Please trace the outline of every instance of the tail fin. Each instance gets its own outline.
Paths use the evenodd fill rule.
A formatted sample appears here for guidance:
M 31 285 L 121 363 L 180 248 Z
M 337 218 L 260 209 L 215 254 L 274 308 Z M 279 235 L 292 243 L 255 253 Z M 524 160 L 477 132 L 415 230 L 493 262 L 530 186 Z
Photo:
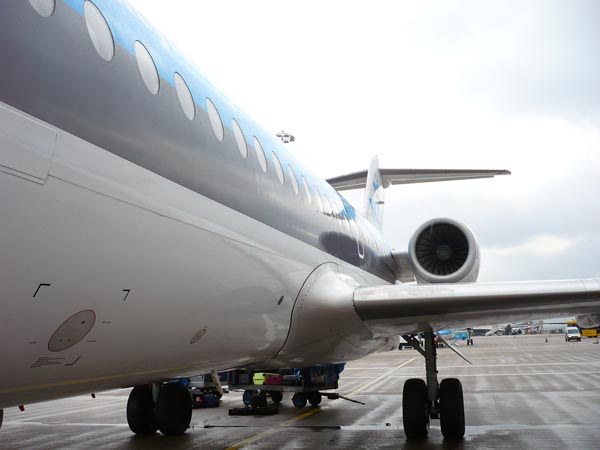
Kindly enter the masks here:
M 363 215 L 372 223 L 380 229 L 382 229 L 383 225 L 384 193 L 384 188 L 385 188 L 379 167 L 378 156 L 373 156 L 371 160 L 367 176 L 363 204 Z

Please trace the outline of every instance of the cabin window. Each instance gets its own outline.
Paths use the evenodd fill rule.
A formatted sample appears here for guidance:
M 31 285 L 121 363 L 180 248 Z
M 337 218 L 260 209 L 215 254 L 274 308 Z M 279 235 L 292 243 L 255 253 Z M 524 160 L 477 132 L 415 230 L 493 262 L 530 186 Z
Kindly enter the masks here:
M 279 160 L 279 159 L 274 151 L 272 154 L 275 170 L 277 174 L 279 180 L 282 185 L 283 185 L 285 181 L 283 169 Z
M 359 237 L 357 238 L 358 252 L 360 258 L 364 260 L 365 254 L 365 237 L 364 233 L 360 228 L 359 230 Z
M 333 210 L 334 217 L 339 220 L 342 220 L 341 213 L 343 206 L 341 203 L 337 194 L 334 194 L 334 196 L 331 203 Z
M 319 211 L 323 211 L 323 205 L 320 194 L 316 186 L 314 188 L 315 194 L 315 198 L 317 205 Z
M 364 231 L 365 242 L 368 247 L 372 247 L 372 236 L 370 230 L 369 231 L 368 229 Z
M 350 220 L 346 212 L 344 210 L 343 217 L 343 222 L 348 232 L 352 231 L 351 230 L 350 224 Z
M 291 182 L 295 192 L 298 196 L 299 192 L 299 185 L 294 171 L 292 167 L 288 163 L 288 171 Z
M 259 140 L 254 136 L 255 137 L 253 137 L 255 150 L 259 164 L 263 172 L 267 172 L 267 163 L 264 151 L 262 146 Z
M 216 107 L 212 101 L 208 98 L 206 98 L 206 103 L 209 120 L 214 133 L 218 141 L 223 141 L 224 137 L 224 129 L 222 121 L 218 111 Z
M 232 119 L 232 126 L 237 146 L 239 151 L 243 158 L 247 158 L 248 154 L 248 150 L 246 140 L 244 136 L 243 132 L 241 128 L 235 119 Z
M 186 116 L 189 120 L 193 120 L 195 116 L 195 106 L 191 92 L 187 84 L 183 78 L 179 73 L 175 73 L 174 76 L 176 90 L 179 101 L 183 111 Z
M 311 193 L 310 188 L 304 176 L 302 176 L 302 182 L 307 199 L 310 205 L 311 203 L 312 205 L 312 197 Z
M 54 13 L 55 7 L 55 0 L 29 0 L 31 6 L 35 9 L 37 13 L 43 17 L 50 17 Z
M 106 61 L 110 61 L 113 59 L 115 51 L 114 43 L 112 34 L 106 20 L 96 5 L 89 0 L 85 0 L 84 7 L 84 14 L 88 32 L 94 46 L 101 58 Z
M 149 91 L 153 94 L 158 94 L 160 86 L 159 81 L 159 76 L 154 61 L 146 47 L 139 41 L 135 41 L 135 52 L 138 66 L 143 80 Z
M 325 209 L 325 213 L 330 216 L 333 215 L 333 211 L 330 203 L 326 194 L 323 194 L 323 200 Z
M 335 197 L 338 210 L 337 212 L 337 216 L 340 220 L 344 220 L 343 219 L 342 215 L 344 210 L 344 205 L 338 195 L 335 196 L 337 197 Z
M 357 224 L 354 219 L 350 221 L 350 226 L 353 234 L 355 238 L 357 245 L 357 250 L 359 258 L 363 259 L 364 257 L 364 245 L 362 241 L 360 232 Z

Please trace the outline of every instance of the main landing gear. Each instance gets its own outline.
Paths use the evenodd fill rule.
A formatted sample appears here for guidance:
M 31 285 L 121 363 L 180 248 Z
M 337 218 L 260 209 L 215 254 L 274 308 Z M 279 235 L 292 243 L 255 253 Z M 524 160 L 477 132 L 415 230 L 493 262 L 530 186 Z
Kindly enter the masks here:
M 444 437 L 449 438 L 460 439 L 464 437 L 465 429 L 464 406 L 462 386 L 460 380 L 453 378 L 447 378 L 438 383 L 437 358 L 433 332 L 427 332 L 425 336 L 425 348 L 421 347 L 419 341 L 413 336 L 403 336 L 405 340 L 425 357 L 426 365 L 426 382 L 420 379 L 409 379 L 405 382 L 403 390 L 403 422 L 405 434 L 409 438 L 424 438 L 428 435 L 430 419 L 439 419 L 442 433 Z
M 127 407 L 127 418 L 130 429 L 136 434 L 147 435 L 153 434 L 159 429 L 163 435 L 182 435 L 187 429 L 191 421 L 192 411 L 192 402 L 188 389 L 182 383 L 172 382 L 161 385 L 147 385 L 134 387 L 129 396 Z

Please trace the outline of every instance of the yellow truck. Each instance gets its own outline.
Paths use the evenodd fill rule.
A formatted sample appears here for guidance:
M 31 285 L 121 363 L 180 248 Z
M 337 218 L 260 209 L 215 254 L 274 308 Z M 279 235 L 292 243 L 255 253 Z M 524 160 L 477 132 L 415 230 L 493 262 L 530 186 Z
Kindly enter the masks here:
M 583 328 L 582 327 L 581 332 L 582 337 L 596 337 L 598 336 L 597 329 L 595 328 Z
M 574 320 L 570 320 L 566 322 L 567 327 L 569 327 L 574 326 L 579 328 L 581 335 L 581 337 L 598 337 L 598 332 L 597 328 L 583 328 L 577 325 L 576 321 Z

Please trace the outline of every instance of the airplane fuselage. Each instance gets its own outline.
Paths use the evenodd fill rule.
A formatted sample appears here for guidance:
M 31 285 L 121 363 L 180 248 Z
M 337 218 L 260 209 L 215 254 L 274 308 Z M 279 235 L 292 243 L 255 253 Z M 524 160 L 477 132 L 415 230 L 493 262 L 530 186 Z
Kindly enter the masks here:
M 28 1 L 11 0 L 0 3 L 0 197 L 1 329 L 3 370 L 0 374 L 0 408 L 117 386 L 129 386 L 208 370 L 268 364 L 290 367 L 360 358 L 381 346 L 352 309 L 350 287 L 394 282 L 391 254 L 380 233 L 326 183 L 309 172 L 274 135 L 261 129 L 216 90 L 160 36 L 119 2 L 95 1 L 111 30 L 115 55 L 105 61 L 91 38 L 83 0 L 58 1 L 50 17 L 41 16 Z M 315 292 L 338 289 L 342 324 L 318 323 L 320 299 Z M 159 91 L 153 94 L 144 80 L 135 42 L 140 41 L 152 55 L 159 77 Z M 175 73 L 183 78 L 193 98 L 193 113 L 187 107 Z M 222 127 L 222 140 L 209 115 L 209 100 L 217 108 Z M 244 154 L 233 121 L 241 128 L 247 148 Z M 258 140 L 265 154 L 266 172 L 257 154 Z M 278 174 L 275 158 L 279 161 L 284 175 Z

